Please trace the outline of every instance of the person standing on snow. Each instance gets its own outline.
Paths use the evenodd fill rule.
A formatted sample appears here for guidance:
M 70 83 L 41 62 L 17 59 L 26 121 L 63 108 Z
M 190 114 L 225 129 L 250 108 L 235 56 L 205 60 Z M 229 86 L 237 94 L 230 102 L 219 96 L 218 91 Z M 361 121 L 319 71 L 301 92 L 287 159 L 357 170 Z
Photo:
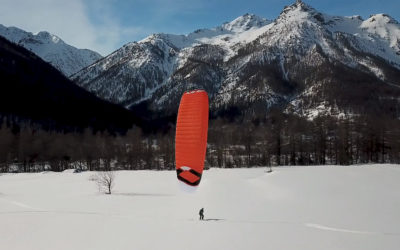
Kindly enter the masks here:
M 204 220 L 204 208 L 201 208 L 199 212 L 199 214 L 200 218 L 198 219 L 203 220 Z

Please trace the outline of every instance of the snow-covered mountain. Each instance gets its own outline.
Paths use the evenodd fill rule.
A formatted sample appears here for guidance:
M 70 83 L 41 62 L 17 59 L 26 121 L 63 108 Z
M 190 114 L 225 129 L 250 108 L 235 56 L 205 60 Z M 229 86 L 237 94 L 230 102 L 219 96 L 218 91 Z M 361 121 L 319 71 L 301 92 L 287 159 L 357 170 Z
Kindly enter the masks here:
M 218 56 L 222 56 L 227 59 L 236 53 L 240 43 L 245 43 L 256 38 L 256 33 L 262 33 L 262 27 L 271 22 L 251 14 L 247 14 L 238 18 L 233 21 L 212 29 L 201 29 L 187 35 L 159 34 L 152 35 L 138 42 L 129 43 L 125 45 L 120 49 L 94 64 L 72 76 L 78 84 L 101 97 L 110 101 L 128 106 L 135 103 L 148 99 L 157 89 L 165 85 L 175 72 L 184 65 L 194 51 L 197 53 L 205 46 L 209 45 L 215 49 L 217 54 L 205 55 L 218 61 Z
M 364 21 L 360 16 L 342 17 L 323 14 L 301 1 L 297 0 L 294 4 L 286 7 L 273 22 L 254 15 L 247 14 L 213 29 L 202 29 L 186 35 L 156 34 L 138 42 L 129 43 L 117 51 L 74 75 L 73 79 L 81 86 L 105 99 L 128 107 L 145 102 L 153 110 L 169 113 L 175 112 L 182 92 L 192 88 L 205 88 L 210 95 L 212 111 L 217 112 L 234 108 L 251 115 L 263 115 L 271 106 L 278 106 L 284 111 L 312 118 L 321 113 L 339 115 L 343 113 L 380 112 L 383 107 L 388 107 L 399 117 L 398 111 L 393 110 L 400 110 L 400 24 L 392 18 L 383 14 L 374 15 Z
M 79 49 L 67 44 L 57 36 L 43 31 L 35 34 L 13 27 L 6 27 L 0 24 L 0 35 L 13 42 L 26 48 L 51 64 L 67 76 L 69 76 L 86 67 L 98 60 L 102 58 L 102 56 L 96 52 L 86 49 Z

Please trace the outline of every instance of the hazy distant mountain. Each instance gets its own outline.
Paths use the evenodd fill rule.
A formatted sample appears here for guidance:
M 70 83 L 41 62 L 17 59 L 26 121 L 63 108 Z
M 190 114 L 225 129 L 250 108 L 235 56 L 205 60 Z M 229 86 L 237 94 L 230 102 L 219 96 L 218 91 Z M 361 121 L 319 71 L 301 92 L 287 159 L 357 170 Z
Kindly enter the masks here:
M 281 13 L 273 22 L 254 15 L 247 14 L 213 29 L 201 29 L 187 35 L 154 34 L 141 41 L 127 44 L 118 50 L 72 76 L 75 82 L 103 99 L 129 107 L 145 103 L 154 111 L 161 111 L 165 114 L 175 113 L 181 95 L 184 91 L 194 88 L 205 88 L 210 95 L 213 114 L 234 109 L 245 115 L 256 116 L 264 116 L 270 107 L 278 107 L 284 112 L 297 114 L 311 119 L 319 114 L 329 114 L 333 115 L 386 112 L 400 118 L 400 25 L 396 20 L 385 14 L 374 15 L 364 21 L 360 16 L 342 17 L 323 14 L 301 1 L 297 1 L 292 5 L 285 7 Z
M 74 73 L 102 58 L 102 56 L 96 52 L 86 49 L 79 49 L 67 44 L 57 36 L 43 31 L 35 34 L 13 27 L 6 27 L 0 24 L 0 35 L 11 41 L 28 49 L 46 61 L 50 63 L 56 68 L 62 72 L 67 76 L 69 76 Z

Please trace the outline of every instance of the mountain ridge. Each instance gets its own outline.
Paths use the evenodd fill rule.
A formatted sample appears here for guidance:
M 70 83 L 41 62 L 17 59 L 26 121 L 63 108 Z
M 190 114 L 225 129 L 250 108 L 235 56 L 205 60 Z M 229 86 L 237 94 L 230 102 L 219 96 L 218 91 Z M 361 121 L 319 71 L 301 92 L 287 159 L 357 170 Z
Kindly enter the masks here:
M 76 85 L 51 65 L 32 52 L 0 36 L 0 77 L 2 81 L 0 85 L 0 125 L 5 120 L 15 128 L 29 126 L 36 129 L 40 128 L 45 130 L 62 132 L 81 131 L 90 128 L 94 132 L 105 131 L 116 134 L 124 133 L 134 125 L 140 126 L 145 122 L 133 112 L 102 100 Z
M 318 11 L 302 1 L 297 1 L 293 4 L 285 7 L 279 16 L 273 21 L 247 14 L 213 29 L 201 29 L 186 35 L 154 34 L 138 42 L 130 43 L 96 63 L 72 76 L 76 83 L 104 99 L 129 107 L 146 102 L 151 110 L 171 114 L 175 113 L 181 94 L 186 90 L 202 88 L 208 91 L 211 99 L 211 109 L 216 113 L 236 107 L 249 116 L 264 116 L 271 107 L 278 106 L 283 112 L 292 112 L 310 119 L 320 114 L 339 115 L 343 113 L 356 114 L 362 112 L 376 112 L 372 106 L 382 107 L 390 105 L 381 100 L 397 99 L 400 75 L 400 25 L 385 15 L 374 15 L 363 21 L 359 16 L 345 17 L 327 15 Z M 340 88 L 344 84 L 363 94 L 341 93 Z M 360 102 L 361 99 L 371 99 L 374 104 L 365 109 Z M 380 87 L 373 95 L 362 88 L 372 89 Z M 366 82 L 363 87 L 356 82 Z M 389 104 L 398 107 L 399 102 Z M 344 76 L 339 72 L 348 72 Z M 395 88 L 392 94 L 389 89 Z M 338 96 L 330 96 L 334 92 Z
M 0 24 L 0 36 L 4 37 L 8 40 L 24 47 L 33 52 L 44 60 L 50 63 L 67 77 L 86 67 L 102 58 L 102 56 L 96 52 L 88 49 L 78 49 L 66 43 L 60 38 L 57 36 L 45 31 L 41 31 L 35 34 L 28 32 L 16 27 L 7 27 Z

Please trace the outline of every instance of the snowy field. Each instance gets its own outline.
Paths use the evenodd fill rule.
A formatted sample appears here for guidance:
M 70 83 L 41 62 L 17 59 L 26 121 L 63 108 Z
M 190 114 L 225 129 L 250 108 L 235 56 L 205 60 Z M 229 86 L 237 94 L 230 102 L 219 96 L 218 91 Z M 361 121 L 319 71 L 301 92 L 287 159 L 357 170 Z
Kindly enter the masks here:
M 287 250 L 373 249 L 400 250 L 400 165 L 369 165 L 348 167 L 334 166 L 306 167 L 276 167 L 272 173 L 265 173 L 266 168 L 250 169 L 212 169 L 204 173 L 201 185 L 195 193 L 184 192 L 178 187 L 175 171 L 117 171 L 114 195 L 99 194 L 96 184 L 90 180 L 91 172 L 73 174 L 69 171 L 63 173 L 7 174 L 0 175 L 0 249 L 9 250 L 19 249 L 46 250 L 80 250 L 159 249 L 212 250 L 256 249 Z M 205 221 L 198 221 L 198 209 L 205 207 Z

